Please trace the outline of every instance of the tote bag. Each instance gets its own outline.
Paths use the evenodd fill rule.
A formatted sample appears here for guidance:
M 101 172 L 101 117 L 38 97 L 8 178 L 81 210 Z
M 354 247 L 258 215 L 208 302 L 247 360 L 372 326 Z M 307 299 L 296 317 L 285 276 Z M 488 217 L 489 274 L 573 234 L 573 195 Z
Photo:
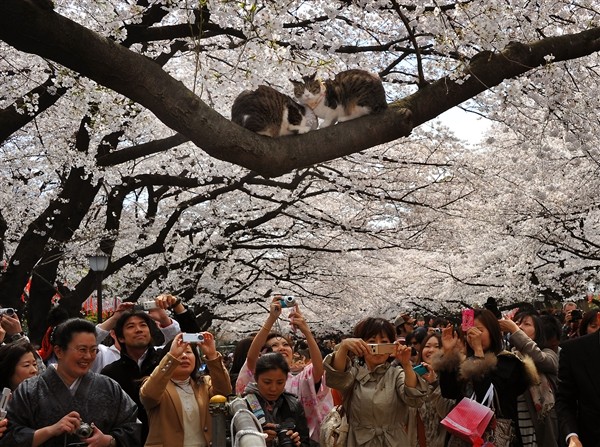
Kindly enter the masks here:
M 320 445 L 323 447 L 346 447 L 348 431 L 349 429 L 348 423 L 345 411 L 341 405 L 339 405 L 332 408 L 321 423 L 320 434 Z
M 491 408 L 494 391 L 493 385 L 490 386 L 481 404 L 477 402 L 474 395 L 470 398 L 465 397 L 455 406 L 441 422 L 448 432 L 457 437 L 472 444 L 482 443 L 483 439 L 483 435 L 491 420 L 495 413 Z

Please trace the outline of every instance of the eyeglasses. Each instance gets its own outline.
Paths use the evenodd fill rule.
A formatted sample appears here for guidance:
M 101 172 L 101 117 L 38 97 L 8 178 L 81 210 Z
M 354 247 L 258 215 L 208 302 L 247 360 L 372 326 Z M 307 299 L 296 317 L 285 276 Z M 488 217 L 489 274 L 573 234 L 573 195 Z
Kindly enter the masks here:
M 98 352 L 98 348 L 96 347 L 87 348 L 85 347 L 78 347 L 74 348 L 69 348 L 77 352 L 82 356 L 86 355 L 88 352 L 91 356 L 95 356 Z

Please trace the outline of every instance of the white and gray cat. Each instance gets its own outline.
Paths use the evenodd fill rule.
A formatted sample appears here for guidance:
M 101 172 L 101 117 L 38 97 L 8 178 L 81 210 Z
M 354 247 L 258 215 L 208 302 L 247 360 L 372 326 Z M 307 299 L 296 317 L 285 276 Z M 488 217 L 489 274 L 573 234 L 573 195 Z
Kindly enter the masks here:
M 316 73 L 310 76 L 303 76 L 302 82 L 291 80 L 294 86 L 294 95 L 298 102 L 307 106 L 323 121 L 319 127 L 323 128 L 339 122 L 348 121 L 368 114 L 381 112 L 387 108 L 385 92 L 382 82 L 378 75 L 359 69 L 351 69 L 337 74 L 333 80 L 319 81 L 316 77 Z
M 232 105 L 231 117 L 232 121 L 241 126 L 262 135 L 273 137 L 305 133 L 318 128 L 318 121 L 315 115 L 309 107 L 299 104 L 290 97 L 270 87 L 262 85 L 253 91 L 247 90 L 239 94 Z

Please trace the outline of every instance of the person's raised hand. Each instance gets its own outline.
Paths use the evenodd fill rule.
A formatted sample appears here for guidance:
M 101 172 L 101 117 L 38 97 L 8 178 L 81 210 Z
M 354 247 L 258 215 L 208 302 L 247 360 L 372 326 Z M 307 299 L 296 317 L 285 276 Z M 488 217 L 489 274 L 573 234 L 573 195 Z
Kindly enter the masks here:
M 174 337 L 170 347 L 169 352 L 173 357 L 177 359 L 183 355 L 190 343 L 183 342 L 182 338 L 184 334 L 180 333 Z
M 214 360 L 218 355 L 216 348 L 216 343 L 215 338 L 213 334 L 209 332 L 203 332 L 202 334 L 204 338 L 203 342 L 199 344 L 201 350 L 203 354 L 207 360 Z
M 16 334 L 22 333 L 22 327 L 18 316 L 16 312 L 11 315 L 5 314 L 1 315 L 0 324 L 5 331 L 6 335 L 10 336 Z
M 442 338 L 442 347 L 444 352 L 450 352 L 455 350 L 457 346 L 458 342 L 458 335 L 451 324 L 449 324 L 442 329 L 441 340 Z
M 281 314 L 282 310 L 281 301 L 282 295 L 274 295 L 272 299 L 269 310 L 270 316 L 273 317 L 278 318 Z

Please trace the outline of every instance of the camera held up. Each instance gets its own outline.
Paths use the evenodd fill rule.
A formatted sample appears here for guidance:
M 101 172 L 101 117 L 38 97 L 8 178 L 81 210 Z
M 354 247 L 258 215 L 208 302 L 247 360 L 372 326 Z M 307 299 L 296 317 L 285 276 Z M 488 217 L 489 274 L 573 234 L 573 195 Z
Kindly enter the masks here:
M 282 296 L 280 300 L 280 304 L 282 308 L 286 308 L 293 307 L 297 304 L 296 298 L 293 296 Z

